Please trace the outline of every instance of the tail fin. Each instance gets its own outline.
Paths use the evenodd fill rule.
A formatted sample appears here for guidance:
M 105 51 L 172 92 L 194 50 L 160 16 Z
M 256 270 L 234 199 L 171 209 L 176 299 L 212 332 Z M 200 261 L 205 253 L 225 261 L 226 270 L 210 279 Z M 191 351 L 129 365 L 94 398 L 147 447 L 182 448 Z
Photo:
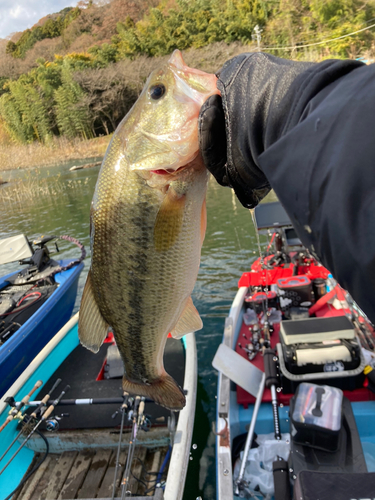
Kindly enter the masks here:
M 124 375 L 122 383 L 124 391 L 128 392 L 129 394 L 143 396 L 152 399 L 155 403 L 174 411 L 182 410 L 186 403 L 186 399 L 182 390 L 173 378 L 166 373 L 163 377 L 154 381 L 149 385 L 136 383 L 129 381 Z

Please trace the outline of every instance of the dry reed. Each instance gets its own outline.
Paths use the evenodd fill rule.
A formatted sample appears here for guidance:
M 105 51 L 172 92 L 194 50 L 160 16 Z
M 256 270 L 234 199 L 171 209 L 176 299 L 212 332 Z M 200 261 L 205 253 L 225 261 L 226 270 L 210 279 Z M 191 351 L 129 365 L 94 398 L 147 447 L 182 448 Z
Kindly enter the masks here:
M 45 197 L 54 197 L 68 191 L 79 189 L 88 184 L 89 180 L 88 177 L 83 180 L 68 180 L 67 182 L 63 182 L 60 178 L 60 172 L 57 176 L 51 177 L 41 177 L 40 170 L 36 169 L 28 171 L 25 177 L 13 180 L 6 185 L 0 188 L 0 203 L 18 203 L 23 204 L 34 201 L 36 198 Z

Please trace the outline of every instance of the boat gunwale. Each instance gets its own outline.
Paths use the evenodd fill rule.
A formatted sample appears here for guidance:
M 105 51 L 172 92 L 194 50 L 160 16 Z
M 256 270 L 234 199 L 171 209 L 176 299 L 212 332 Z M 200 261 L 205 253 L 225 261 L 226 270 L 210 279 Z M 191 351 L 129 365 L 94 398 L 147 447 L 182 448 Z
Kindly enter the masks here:
M 16 333 L 0 347 L 0 362 L 3 362 L 8 356 L 4 353 L 8 350 L 8 354 L 18 347 L 24 338 L 30 334 L 32 329 L 35 328 L 35 318 L 38 314 L 38 323 L 44 320 L 50 312 L 54 306 L 64 295 L 70 288 L 71 285 L 77 280 L 84 266 L 83 262 L 79 262 L 78 265 L 66 270 L 61 271 L 55 275 L 55 280 L 58 286 L 48 298 L 26 322 L 15 332 Z M 66 265 L 75 259 L 65 259 L 60 261 L 62 265 Z M 6 276 L 10 276 L 16 273 L 12 273 Z
M 188 451 L 191 445 L 192 436 L 195 418 L 195 414 L 197 387 L 197 356 L 195 334 L 190 333 L 183 337 L 186 355 L 185 364 L 184 390 L 187 390 L 186 406 L 180 411 L 175 435 L 178 439 L 181 435 L 180 441 L 176 441 L 173 445 L 164 495 L 164 500 L 180 500 L 183 496 L 186 477 L 189 460 L 189 455 Z
M 78 322 L 79 313 L 77 312 L 54 336 L 45 346 L 31 362 L 27 367 L 7 391 L 1 399 L 0 404 L 0 416 L 8 408 L 8 404 L 4 401 L 8 397 L 19 397 L 18 394 L 30 378 L 48 356 L 61 341 L 71 330 Z M 26 389 L 25 394 L 28 393 Z
M 217 500 L 228 500 L 228 494 L 233 495 L 233 476 L 232 472 L 230 422 L 231 412 L 230 397 L 231 393 L 230 388 L 230 380 L 222 373 L 218 371 L 218 393 L 216 413 L 216 476 Z M 232 349 L 238 333 L 238 324 L 240 319 L 242 323 L 242 317 L 241 312 L 243 308 L 244 299 L 249 287 L 239 287 L 229 312 L 228 318 L 232 320 L 230 337 L 225 338 L 225 329 L 222 342 Z M 220 405 L 227 399 L 226 403 L 227 413 L 226 417 L 220 416 Z M 225 440 L 225 447 L 221 444 L 223 433 L 226 433 Z M 229 391 L 224 388 L 225 384 L 229 385 Z

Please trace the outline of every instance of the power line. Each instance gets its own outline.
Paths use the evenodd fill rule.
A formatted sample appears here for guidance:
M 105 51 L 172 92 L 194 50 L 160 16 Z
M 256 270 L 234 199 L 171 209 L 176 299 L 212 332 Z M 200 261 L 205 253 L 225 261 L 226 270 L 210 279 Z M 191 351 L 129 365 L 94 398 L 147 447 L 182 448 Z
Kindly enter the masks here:
M 343 35 L 335 38 L 324 40 L 322 41 L 309 44 L 301 45 L 288 46 L 270 47 L 262 47 L 262 50 L 292 50 L 314 46 L 323 44 L 349 37 L 361 32 L 368 30 L 374 27 L 375 27 L 375 24 L 373 24 L 369 26 L 348 34 L 347 35 Z

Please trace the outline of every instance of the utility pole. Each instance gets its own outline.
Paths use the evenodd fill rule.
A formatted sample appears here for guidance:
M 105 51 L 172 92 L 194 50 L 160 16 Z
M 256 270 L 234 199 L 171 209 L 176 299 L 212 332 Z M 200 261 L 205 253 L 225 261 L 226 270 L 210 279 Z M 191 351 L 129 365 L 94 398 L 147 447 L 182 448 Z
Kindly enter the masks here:
M 254 35 L 253 33 L 252 38 L 255 42 L 256 39 L 257 43 L 258 50 L 260 53 L 261 49 L 260 45 L 261 39 L 261 33 L 263 30 L 258 26 L 260 25 L 256 25 L 254 28 Z

